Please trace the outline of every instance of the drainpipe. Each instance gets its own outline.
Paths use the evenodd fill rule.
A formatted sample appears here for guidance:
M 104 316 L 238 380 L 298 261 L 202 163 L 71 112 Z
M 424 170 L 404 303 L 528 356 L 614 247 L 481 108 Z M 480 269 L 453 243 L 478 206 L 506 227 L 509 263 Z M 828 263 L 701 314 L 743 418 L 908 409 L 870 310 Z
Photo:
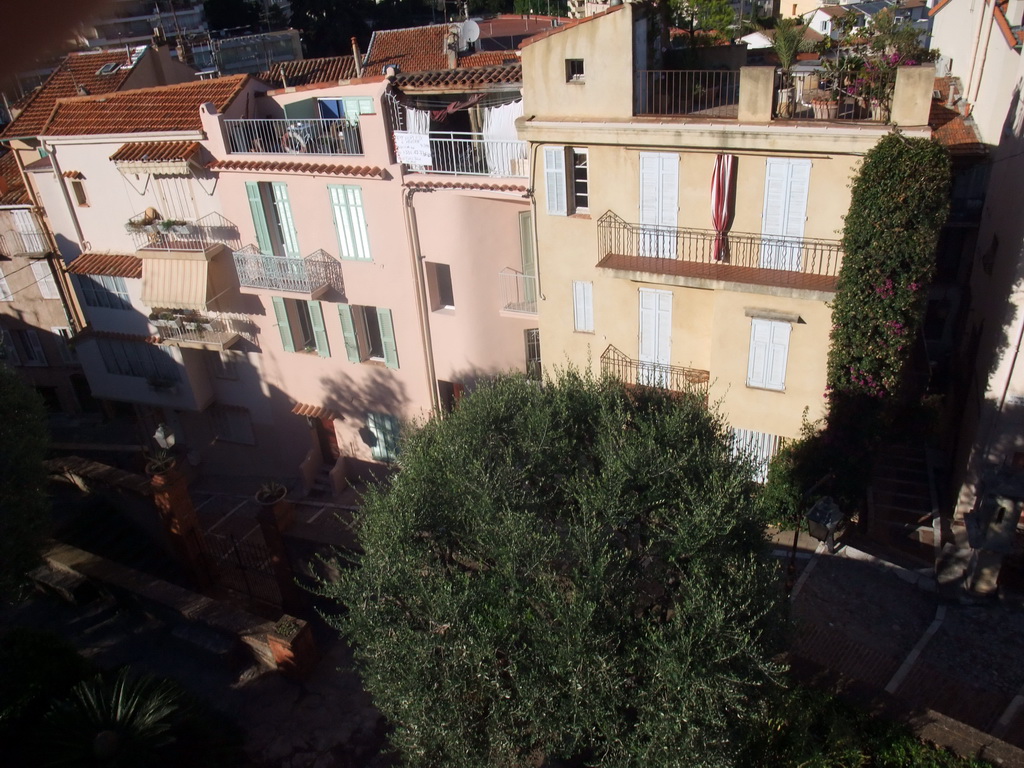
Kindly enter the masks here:
M 986 28 L 978 42 L 980 49 L 980 59 L 977 63 L 977 68 L 973 60 L 967 99 L 971 104 L 975 101 L 981 85 L 993 24 L 996 11 L 994 4 L 991 8 L 985 3 L 983 14 L 983 21 L 987 21 Z
M 427 309 L 428 304 L 425 280 L 423 272 L 423 261 L 414 206 L 414 196 L 417 190 L 407 188 L 405 192 L 405 221 L 416 285 L 417 308 L 427 376 L 432 409 L 435 414 L 440 413 L 440 401 L 437 389 L 432 340 Z
M 538 230 L 538 211 L 534 187 L 530 185 L 525 196 L 530 199 L 532 232 L 534 251 L 535 276 L 538 302 L 545 300 L 541 283 L 540 254 Z M 536 165 L 538 161 L 538 152 L 539 144 L 530 142 L 531 159 L 530 180 L 536 179 Z M 538 327 L 539 325 L 539 302 L 538 304 Z

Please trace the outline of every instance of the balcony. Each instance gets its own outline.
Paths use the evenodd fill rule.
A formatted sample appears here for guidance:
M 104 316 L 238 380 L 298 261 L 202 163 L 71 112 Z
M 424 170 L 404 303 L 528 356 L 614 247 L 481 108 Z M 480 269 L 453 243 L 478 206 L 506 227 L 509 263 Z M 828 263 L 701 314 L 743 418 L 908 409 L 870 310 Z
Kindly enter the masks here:
M 537 315 L 537 277 L 506 268 L 499 273 L 499 288 L 503 311 L 516 313 Z
M 343 292 L 341 264 L 324 251 L 319 250 L 303 258 L 291 258 L 261 253 L 256 245 L 249 245 L 233 253 L 238 282 L 243 293 L 292 293 L 308 299 L 317 299 L 332 287 Z
M 40 230 L 27 232 L 16 230 L 7 230 L 0 232 L 0 254 L 9 257 L 33 254 L 44 254 L 50 250 L 47 244 L 45 233 Z
M 598 221 L 599 267 L 624 272 L 637 272 L 716 281 L 819 291 L 834 292 L 843 255 L 839 241 L 807 238 L 788 238 L 749 233 L 728 232 L 723 236 L 712 230 L 648 226 L 626 222 L 611 212 L 606 212 Z
M 602 354 L 600 359 L 602 373 L 610 376 L 627 385 L 655 387 L 676 392 L 686 392 L 695 394 L 706 402 L 710 378 L 710 371 L 640 361 L 630 358 L 611 344 Z
M 740 75 L 739 71 L 719 70 L 637 70 L 635 89 L 635 115 L 640 116 L 689 116 L 705 118 L 736 119 L 739 113 Z
M 358 156 L 364 154 L 360 126 L 345 119 L 311 119 L 233 119 L 224 121 L 228 154 L 302 154 L 336 156 Z
M 240 246 L 239 231 L 233 223 L 218 213 L 213 213 L 193 221 L 166 219 L 149 220 L 144 213 L 130 218 L 124 227 L 132 238 L 139 257 L 154 257 L 162 254 L 204 253 L 208 261 L 221 244 L 232 250 Z
M 230 320 L 215 315 L 192 313 L 165 313 L 152 320 L 162 344 L 188 348 L 224 350 L 229 348 L 243 336 L 234 326 Z
M 527 142 L 519 140 L 487 139 L 480 134 L 467 132 L 431 132 L 422 150 L 429 146 L 429 162 L 420 164 L 406 163 L 406 172 L 517 178 L 529 177 Z M 416 134 L 407 134 L 414 137 L 411 141 L 415 141 Z

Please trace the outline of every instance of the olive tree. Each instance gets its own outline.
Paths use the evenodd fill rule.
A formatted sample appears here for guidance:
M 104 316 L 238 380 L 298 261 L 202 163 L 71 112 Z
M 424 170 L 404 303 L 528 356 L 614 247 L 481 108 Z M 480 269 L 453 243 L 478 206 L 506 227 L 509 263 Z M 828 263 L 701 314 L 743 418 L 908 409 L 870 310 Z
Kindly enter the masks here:
M 348 560 L 339 582 L 322 584 L 322 592 L 343 606 L 332 621 L 351 641 L 367 687 L 393 727 L 392 742 L 410 766 L 629 766 L 730 765 L 768 691 L 776 690 L 781 668 L 772 661 L 781 640 L 777 572 L 765 555 L 763 531 L 752 505 L 749 466 L 732 458 L 725 427 L 700 396 L 624 386 L 570 372 L 541 385 L 519 376 L 500 377 L 464 399 L 451 415 L 413 429 L 403 438 L 397 477 L 370 494 L 356 520 L 362 553 Z

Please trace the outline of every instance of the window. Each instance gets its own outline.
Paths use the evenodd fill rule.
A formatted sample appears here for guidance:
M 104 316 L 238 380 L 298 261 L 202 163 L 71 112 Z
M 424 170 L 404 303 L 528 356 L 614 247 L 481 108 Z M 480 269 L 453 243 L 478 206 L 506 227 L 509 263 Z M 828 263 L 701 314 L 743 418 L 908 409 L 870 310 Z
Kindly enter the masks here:
M 78 364 L 78 358 L 73 343 L 73 333 L 71 327 L 52 327 L 51 331 L 55 339 L 58 352 L 63 363 L 68 364 Z
M 432 310 L 453 309 L 455 305 L 454 300 L 450 265 L 426 262 L 426 275 L 429 299 Z
M 780 391 L 785 391 L 785 378 L 791 328 L 791 323 L 770 320 L 756 317 L 751 319 L 751 332 L 748 365 L 747 386 Z
M 49 264 L 45 261 L 34 261 L 31 265 L 31 269 L 41 294 L 44 299 L 58 299 L 60 298 L 52 271 Z
M 768 469 L 771 461 L 785 443 L 785 439 L 777 435 L 745 429 L 732 428 L 731 452 L 734 457 L 744 457 L 751 463 L 753 470 L 753 477 L 756 482 L 763 483 L 767 480 Z
M 281 255 L 291 258 L 301 257 L 286 184 L 282 182 L 245 182 L 259 250 L 263 253 Z
M 160 347 L 143 342 L 117 340 L 100 338 L 96 341 L 108 374 L 145 378 L 155 382 L 177 382 L 180 378 L 177 363 L 169 352 Z
M 28 366 L 47 366 L 47 361 L 39 338 L 36 330 L 15 330 L 10 333 L 14 337 L 16 346 L 20 348 L 22 364 Z
M 588 150 L 581 148 L 554 146 L 544 147 L 545 179 L 545 188 L 547 211 L 550 215 L 567 215 L 586 212 L 589 207 Z
M 84 183 L 81 179 L 71 180 L 71 189 L 77 205 L 79 207 L 88 207 L 89 204 L 84 187 Z
M 585 78 L 584 59 L 565 59 L 566 82 L 583 82 Z
M 208 412 L 216 440 L 223 442 L 229 442 L 247 445 L 255 445 L 256 442 L 249 413 L 245 408 L 218 404 L 210 405 Z
M 306 352 L 315 352 L 322 357 L 330 357 L 330 350 L 320 302 L 288 299 L 275 296 L 272 299 L 276 318 L 284 349 L 289 352 L 301 351 Z
M 368 241 L 368 234 L 363 205 L 361 187 L 349 185 L 328 185 L 335 226 L 339 243 L 339 252 L 342 259 L 371 260 L 371 256 Z
M 6 302 L 13 301 L 13 294 L 10 289 L 5 277 L 1 271 L 0 274 L 0 301 L 4 301 Z
M 539 381 L 542 379 L 542 373 L 539 329 L 528 329 L 524 331 L 525 343 L 525 360 L 526 374 L 527 378 Z
M 367 427 L 371 435 L 371 453 L 373 458 L 380 461 L 394 462 L 397 458 L 399 427 L 397 419 L 393 416 L 388 414 L 369 412 L 367 416 Z
M 341 98 L 317 98 L 318 111 L 320 119 L 338 119 L 345 118 L 349 123 L 354 125 L 358 123 L 360 114 L 375 114 L 375 106 L 373 97 L 345 97 Z
M 594 333 L 593 305 L 593 282 L 573 281 L 574 330 L 578 332 Z
M 464 392 L 464 386 L 457 382 L 451 382 L 438 379 L 437 383 L 440 408 L 443 413 L 449 413 L 453 411 L 456 404 L 461 398 Z
M 344 337 L 347 355 L 350 362 L 376 361 L 385 363 L 389 368 L 398 369 L 399 365 L 392 314 L 389 309 L 375 307 L 339 304 L 338 309 Z
M 77 279 L 86 306 L 123 310 L 131 309 L 126 285 L 123 277 L 102 275 L 78 275 Z
M 828 31 L 828 20 L 824 20 L 820 22 L 820 29 L 823 33 Z
M 206 357 L 207 369 L 211 377 L 227 380 L 238 380 L 238 366 L 244 359 L 245 353 L 232 350 L 211 351 Z
M 13 338 L 10 332 L 6 330 L 0 330 L 0 362 L 11 365 L 21 365 L 21 361 L 14 343 Z

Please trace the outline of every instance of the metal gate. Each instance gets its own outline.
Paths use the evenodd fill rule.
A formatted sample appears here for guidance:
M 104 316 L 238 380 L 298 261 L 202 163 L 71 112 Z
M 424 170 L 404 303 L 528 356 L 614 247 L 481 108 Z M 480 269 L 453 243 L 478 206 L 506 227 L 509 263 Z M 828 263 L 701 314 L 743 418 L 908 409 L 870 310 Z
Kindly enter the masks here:
M 264 542 L 240 539 L 233 534 L 222 535 L 206 532 L 199 536 L 203 565 L 211 581 L 222 588 L 246 597 L 256 603 L 278 607 L 282 606 L 282 596 L 273 566 L 271 552 Z

